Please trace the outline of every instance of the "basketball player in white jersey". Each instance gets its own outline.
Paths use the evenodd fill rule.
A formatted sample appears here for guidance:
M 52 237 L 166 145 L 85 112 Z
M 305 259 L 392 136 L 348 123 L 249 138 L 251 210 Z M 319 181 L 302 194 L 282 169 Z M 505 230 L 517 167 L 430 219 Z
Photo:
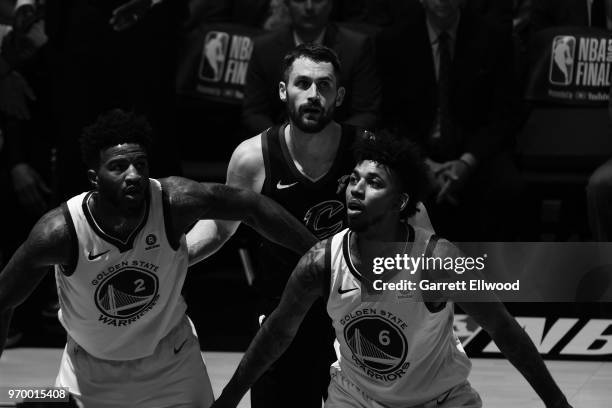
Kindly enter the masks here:
M 277 204 L 253 192 L 216 184 L 203 184 L 177 177 L 157 180 L 149 178 L 147 154 L 151 130 L 145 119 L 117 110 L 99 117 L 96 123 L 84 130 L 81 145 L 93 190 L 79 195 L 44 215 L 0 274 L 0 354 L 5 340 L 12 310 L 28 296 L 43 277 L 47 266 L 55 265 L 60 306 L 59 319 L 69 335 L 56 382 L 57 386 L 67 387 L 79 407 L 209 407 L 213 400 L 213 394 L 193 326 L 185 313 L 186 307 L 181 292 L 188 265 L 185 231 L 199 219 L 212 217 L 246 222 L 268 238 L 298 252 L 304 252 L 317 241 L 308 230 Z
M 304 255 L 290 277 L 279 306 L 266 321 L 244 356 L 234 375 L 213 407 L 218 408 L 235 407 L 243 395 L 257 378 L 283 351 L 291 341 L 309 305 L 323 296 L 336 333 L 338 359 L 331 367 L 331 381 L 325 408 L 482 407 L 481 399 L 467 380 L 471 365 L 453 331 L 453 299 L 442 293 L 416 300 L 418 293 L 384 292 L 372 297 L 373 257 L 398 255 L 398 241 L 404 253 L 413 256 L 457 256 L 457 250 L 448 241 L 438 240 L 431 232 L 402 222 L 403 218 L 411 215 L 426 183 L 426 174 L 422 162 L 409 143 L 381 134 L 359 142 L 356 148 L 357 164 L 352 173 L 346 191 L 349 228 L 318 244 Z M 548 407 L 570 407 L 566 399 L 551 377 L 535 347 L 522 329 L 508 313 L 502 303 L 493 298 L 487 303 L 460 303 L 461 307 L 489 333 L 500 349 L 530 383 Z M 401 271 L 387 280 L 405 278 L 405 271 Z M 422 275 L 430 271 L 417 271 Z
M 279 98 L 286 104 L 288 122 L 271 128 L 241 143 L 234 151 L 228 167 L 227 184 L 261 193 L 275 200 L 300 220 L 320 239 L 325 239 L 347 227 L 343 193 L 338 190 L 338 179 L 349 174 L 355 164 L 349 149 L 355 139 L 363 135 L 364 131 L 333 121 L 334 109 L 342 104 L 345 91 L 338 81 L 341 64 L 333 50 L 318 44 L 302 44 L 286 55 L 282 63 L 283 79 L 279 84 Z M 323 301 L 318 301 L 313 305 L 290 347 L 276 363 L 251 389 L 251 403 L 254 408 L 285 408 L 288 400 L 299 393 L 302 397 L 292 401 L 292 408 L 320 408 L 322 398 L 326 397 L 329 380 L 329 365 L 334 361 L 333 336 Z M 259 323 L 277 307 L 284 287 L 299 257 L 263 239 L 255 249 L 255 262 L 256 276 L 253 286 L 259 295 L 256 307 Z M 218 250 L 237 230 L 239 223 L 215 220 L 202 220 L 190 231 L 187 237 L 191 263 L 200 260 Z M 419 221 L 430 226 L 425 210 L 421 204 Z

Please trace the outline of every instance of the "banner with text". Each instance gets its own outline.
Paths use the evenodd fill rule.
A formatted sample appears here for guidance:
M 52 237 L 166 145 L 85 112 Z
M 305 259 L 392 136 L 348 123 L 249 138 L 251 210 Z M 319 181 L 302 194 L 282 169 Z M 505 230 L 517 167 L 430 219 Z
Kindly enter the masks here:
M 240 104 L 244 96 L 244 88 L 248 66 L 253 48 L 253 38 L 260 34 L 263 30 L 251 27 L 228 23 L 219 23 L 215 24 L 203 24 L 185 36 L 180 54 L 177 72 L 177 90 L 179 94 L 195 96 L 216 102 L 235 104 Z
M 526 90 L 526 99 L 538 102 L 549 102 L 580 106 L 601 106 L 607 104 L 609 99 L 610 83 L 610 65 L 612 61 L 612 33 L 603 30 L 586 27 L 568 27 L 551 28 L 539 31 L 534 35 L 529 53 L 529 62 L 530 70 Z

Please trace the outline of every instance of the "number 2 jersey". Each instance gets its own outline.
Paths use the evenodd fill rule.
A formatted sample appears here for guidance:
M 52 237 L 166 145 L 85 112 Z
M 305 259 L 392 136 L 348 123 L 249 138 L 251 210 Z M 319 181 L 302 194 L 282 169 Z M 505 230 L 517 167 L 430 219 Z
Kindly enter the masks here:
M 125 241 L 109 235 L 100 228 L 93 216 L 87 203 L 93 192 L 86 192 L 72 198 L 62 205 L 66 220 L 72 233 L 74 264 L 68 267 L 56 267 L 56 278 L 60 304 L 59 319 L 71 338 L 90 354 L 96 357 L 109 360 L 131 360 L 151 355 L 160 340 L 174 328 L 183 318 L 187 307 L 181 294 L 188 264 L 188 256 L 185 235 L 181 237 L 179 242 L 172 243 L 167 239 L 161 183 L 154 179 L 150 179 L 150 190 L 143 218 L 138 226 Z
M 453 331 L 453 303 L 446 302 L 438 311 L 431 310 L 429 305 L 418 299 L 418 295 L 407 292 L 385 291 L 373 301 L 362 302 L 362 292 L 365 288 L 365 280 L 352 263 L 349 248 L 351 231 L 347 229 L 332 237 L 326 248 L 327 263 L 331 270 L 327 311 L 332 320 L 336 336 L 336 352 L 338 361 L 332 365 L 332 370 L 338 370 L 371 398 L 389 408 L 402 408 L 418 405 L 431 400 L 466 380 L 472 365 Z M 428 252 L 428 244 L 432 233 L 409 225 L 411 248 L 410 256 L 419 257 Z M 415 276 L 404 270 L 394 276 L 391 281 L 406 279 L 415 280 Z

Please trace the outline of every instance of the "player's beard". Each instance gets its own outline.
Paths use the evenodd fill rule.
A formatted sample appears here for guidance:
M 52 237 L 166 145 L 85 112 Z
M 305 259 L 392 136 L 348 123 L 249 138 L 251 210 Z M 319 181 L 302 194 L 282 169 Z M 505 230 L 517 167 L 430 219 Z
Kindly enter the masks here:
M 322 111 L 318 120 L 313 123 L 306 123 L 303 119 L 304 112 L 302 111 L 309 106 L 301 106 L 296 110 L 295 106 L 290 99 L 287 104 L 288 115 L 293 125 L 294 125 L 303 132 L 308 133 L 317 133 L 323 130 L 333 119 L 335 109 L 335 105 L 332 105 L 326 109 L 318 104 Z

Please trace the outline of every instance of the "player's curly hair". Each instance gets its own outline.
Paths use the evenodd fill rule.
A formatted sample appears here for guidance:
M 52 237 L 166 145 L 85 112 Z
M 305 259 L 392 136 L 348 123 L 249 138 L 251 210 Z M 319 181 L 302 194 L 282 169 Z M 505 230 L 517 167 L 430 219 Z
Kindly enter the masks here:
M 151 150 L 152 140 L 152 130 L 150 125 L 145 117 L 138 115 L 133 112 L 128 112 L 118 109 L 113 109 L 111 111 L 101 114 L 93 124 L 84 128 L 80 140 L 81 151 L 83 160 L 89 168 L 97 168 L 100 163 L 100 152 L 106 148 L 126 143 L 133 143 L 141 145 L 148 154 Z
M 376 133 L 365 132 L 363 137 L 357 139 L 352 148 L 356 163 L 366 160 L 370 160 L 385 166 L 395 172 L 402 182 L 402 190 L 408 195 L 409 199 L 407 204 L 400 214 L 402 218 L 412 217 L 417 211 L 417 204 L 426 198 L 430 188 L 427 168 L 420 150 L 415 144 L 404 138 L 399 138 L 393 129 L 379 129 Z

